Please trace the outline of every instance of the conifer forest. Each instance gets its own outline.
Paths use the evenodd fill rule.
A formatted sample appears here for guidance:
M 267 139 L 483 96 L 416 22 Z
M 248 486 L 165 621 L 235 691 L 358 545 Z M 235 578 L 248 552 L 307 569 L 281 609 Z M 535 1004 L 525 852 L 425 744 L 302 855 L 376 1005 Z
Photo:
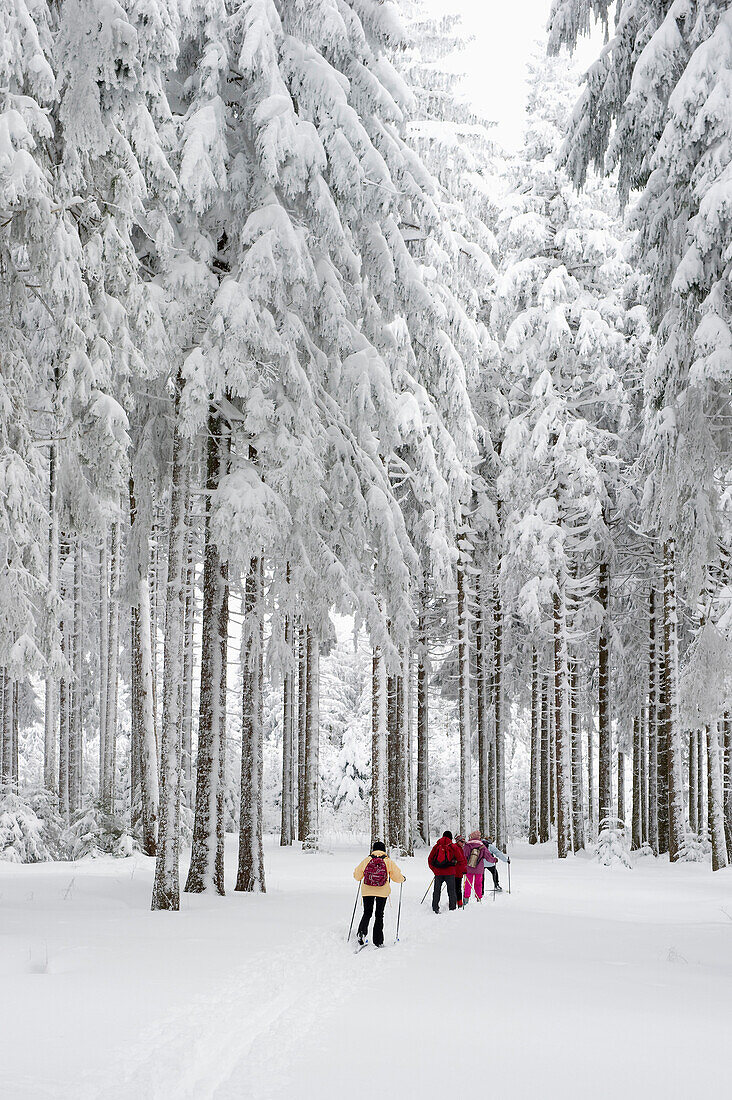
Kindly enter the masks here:
M 519 4 L 498 17 L 490 0 L 292 0 L 0 0 L 0 929 L 18 933 L 18 973 L 98 974 L 118 989 L 119 1018 L 150 997 L 178 1006 L 170 1041 L 118 1032 L 125 1055 L 103 1045 L 82 1076 L 49 1048 L 53 1076 L 0 1077 L 7 1098 L 370 1097 L 364 1064 L 348 1084 L 346 1030 L 324 1080 L 307 1041 L 301 999 L 325 1022 L 371 963 L 343 956 L 356 864 L 379 839 L 409 879 L 402 892 L 393 876 L 387 946 L 398 903 L 406 950 L 459 945 L 419 900 L 435 869 L 426 857 L 445 830 L 489 839 L 514 862 L 496 865 L 507 897 L 465 901 L 471 933 L 526 944 L 535 937 L 532 889 L 545 916 L 563 893 L 611 920 L 620 899 L 664 956 L 671 1030 L 686 1029 L 684 981 L 694 965 L 732 966 L 732 490 L 732 8 L 726 0 L 531 0 L 539 21 L 521 59 L 522 123 L 510 143 L 495 128 L 503 106 L 465 92 L 472 17 L 482 20 L 487 67 L 525 33 Z M 525 1074 L 504 1096 L 587 1097 L 538 1049 L 536 1077 Z M 279 1081 L 256 1048 L 274 1042 L 268 997 L 281 980 L 297 1000 L 273 1014 L 291 1038 Z M 640 1061 L 620 1095 L 671 1100 L 677 1078 Z M 95 909 L 128 910 L 94 963 L 53 962 L 97 943 Z M 417 1002 L 405 1002 L 383 1026 L 394 1056 L 420 1028 Z M 320 945 L 298 979 L 282 896 L 294 892 L 297 930 Z M 611 974 L 586 1026 L 627 1002 Z M 726 1094 L 722 1047 L 695 1094 Z M 476 984 L 467 1006 L 488 1034 L 497 1025 Z M 217 965 L 231 990 L 182 1012 L 191 990 L 216 990 Z M 715 1028 L 730 1022 L 721 985 L 706 990 Z M 292 983 L 270 976 L 262 955 L 294 959 Z M 15 1002 L 43 1021 L 52 1002 L 29 990 Z M 527 1033 L 518 987 L 503 1009 Z M 430 1095 L 430 1081 L 404 1069 L 403 1085 Z M 373 983 L 398 981 L 388 953 Z M 616 930 L 602 937 L 619 952 L 636 950 Z M 481 989 L 502 980 L 495 958 Z M 54 941 L 67 917 L 77 938 Z M 0 947 L 0 973 L 17 973 Z M 93 985 L 79 996 L 95 1015 Z

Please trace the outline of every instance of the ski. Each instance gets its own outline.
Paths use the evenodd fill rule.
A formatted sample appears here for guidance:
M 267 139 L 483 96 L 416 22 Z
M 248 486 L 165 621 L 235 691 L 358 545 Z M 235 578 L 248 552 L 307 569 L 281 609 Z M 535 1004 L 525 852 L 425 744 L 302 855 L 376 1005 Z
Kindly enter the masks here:
M 357 954 L 370 944 L 367 939 L 363 944 L 357 944 L 354 950 L 354 954 Z

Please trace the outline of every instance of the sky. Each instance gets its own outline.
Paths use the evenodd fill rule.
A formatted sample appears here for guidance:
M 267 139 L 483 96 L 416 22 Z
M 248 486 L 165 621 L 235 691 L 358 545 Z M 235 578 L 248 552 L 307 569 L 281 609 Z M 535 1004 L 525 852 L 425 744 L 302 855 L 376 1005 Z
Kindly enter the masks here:
M 426 8 L 436 13 L 449 12 L 461 14 L 465 31 L 474 39 L 456 58 L 450 66 L 465 72 L 465 93 L 488 117 L 496 122 L 495 136 L 507 149 L 516 150 L 522 143 L 527 89 L 526 84 L 527 64 L 532 54 L 545 43 L 547 23 L 552 0 L 430 0 L 424 0 Z M 601 39 L 597 34 L 592 41 L 582 41 L 576 57 L 583 68 L 597 55 Z

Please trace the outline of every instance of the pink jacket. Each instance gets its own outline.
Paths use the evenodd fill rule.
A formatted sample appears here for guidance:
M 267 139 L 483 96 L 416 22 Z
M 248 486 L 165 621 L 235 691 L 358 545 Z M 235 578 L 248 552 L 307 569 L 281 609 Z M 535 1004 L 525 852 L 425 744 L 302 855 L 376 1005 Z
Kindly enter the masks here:
M 471 853 L 477 849 L 479 852 L 478 862 L 474 868 L 468 866 L 467 873 L 483 874 L 485 863 L 491 865 L 497 862 L 495 858 L 484 844 L 482 840 L 475 841 L 467 841 L 464 846 L 464 852 L 466 860 L 469 865 Z

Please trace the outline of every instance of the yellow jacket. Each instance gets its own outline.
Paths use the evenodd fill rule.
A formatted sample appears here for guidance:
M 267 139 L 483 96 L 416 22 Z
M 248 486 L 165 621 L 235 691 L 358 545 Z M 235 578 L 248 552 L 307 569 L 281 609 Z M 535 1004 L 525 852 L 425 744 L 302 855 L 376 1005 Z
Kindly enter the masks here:
M 361 890 L 361 896 L 387 897 L 391 893 L 390 881 L 401 883 L 406 880 L 396 863 L 379 851 L 365 858 L 354 870 L 354 879 L 362 882 L 366 866 L 372 857 L 384 858 L 388 875 L 387 883 L 381 887 L 370 886 L 362 883 Z

